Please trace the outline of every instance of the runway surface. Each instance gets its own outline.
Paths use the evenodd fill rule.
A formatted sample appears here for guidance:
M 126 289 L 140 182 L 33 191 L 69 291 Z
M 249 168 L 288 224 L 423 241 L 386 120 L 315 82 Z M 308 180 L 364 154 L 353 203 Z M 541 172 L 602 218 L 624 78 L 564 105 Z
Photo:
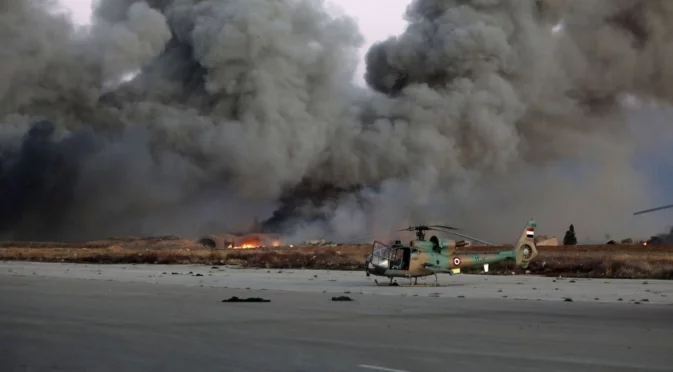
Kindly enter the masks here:
M 520 276 L 503 277 L 468 275 L 441 278 L 442 288 L 377 287 L 362 273 L 278 270 L 244 270 L 191 266 L 115 265 L 107 266 L 0 262 L 0 371 L 405 371 L 409 372 L 458 370 L 477 371 L 673 371 L 673 281 L 574 280 Z M 231 296 L 269 298 L 269 303 L 222 303 Z M 350 296 L 353 302 L 332 302 L 332 296 Z

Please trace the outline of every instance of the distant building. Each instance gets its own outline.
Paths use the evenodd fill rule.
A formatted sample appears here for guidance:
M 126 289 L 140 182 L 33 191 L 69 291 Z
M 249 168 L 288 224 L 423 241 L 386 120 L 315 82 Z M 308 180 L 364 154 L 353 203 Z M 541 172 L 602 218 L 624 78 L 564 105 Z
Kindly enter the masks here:
M 535 238 L 535 244 L 538 246 L 558 246 L 559 244 L 558 238 L 554 236 L 539 236 Z

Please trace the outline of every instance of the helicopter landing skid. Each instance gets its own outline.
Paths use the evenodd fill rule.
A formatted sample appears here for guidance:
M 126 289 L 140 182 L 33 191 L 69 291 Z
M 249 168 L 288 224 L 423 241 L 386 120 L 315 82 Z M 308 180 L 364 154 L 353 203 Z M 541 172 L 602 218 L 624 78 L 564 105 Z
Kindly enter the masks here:
M 441 287 L 442 285 L 438 282 L 438 278 L 436 273 L 434 273 L 435 281 L 434 283 L 420 284 L 418 284 L 418 277 L 408 278 L 411 282 L 407 285 L 403 285 L 406 287 Z M 377 279 L 374 279 L 375 284 L 378 286 L 402 286 L 396 282 L 397 281 L 393 282 L 394 278 L 390 278 L 390 283 L 386 284 L 379 283 Z
M 379 280 L 374 279 L 375 284 L 378 286 L 398 286 L 400 285 L 396 282 L 393 282 L 391 278 L 391 280 L 390 283 L 386 284 L 382 284 L 377 281 Z
M 446 287 L 455 286 L 455 284 L 449 284 L 431 283 L 413 284 L 415 283 L 405 284 L 400 284 L 396 282 L 391 283 L 393 284 L 387 283 L 381 283 L 376 280 L 374 280 L 375 284 L 378 286 L 402 287 L 408 288 L 415 287 L 427 288 L 436 287 Z

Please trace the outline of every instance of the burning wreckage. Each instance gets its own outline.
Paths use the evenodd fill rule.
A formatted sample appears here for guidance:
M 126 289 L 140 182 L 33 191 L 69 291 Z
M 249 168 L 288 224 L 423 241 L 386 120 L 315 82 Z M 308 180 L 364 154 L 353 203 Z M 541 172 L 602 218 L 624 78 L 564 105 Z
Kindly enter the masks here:
M 279 234 L 261 233 L 252 233 L 243 235 L 231 234 L 212 234 L 199 238 L 198 242 L 205 247 L 213 249 L 249 249 L 269 247 L 278 247 L 285 244 L 283 236 Z
M 288 245 L 285 238 L 282 234 L 264 233 L 249 233 L 247 234 L 212 234 L 204 236 L 198 239 L 198 243 L 205 247 L 212 249 L 249 249 L 286 246 L 293 247 L 293 245 Z M 343 244 L 325 240 L 326 239 L 318 239 L 314 240 L 308 240 L 303 243 L 307 246 L 341 246 Z

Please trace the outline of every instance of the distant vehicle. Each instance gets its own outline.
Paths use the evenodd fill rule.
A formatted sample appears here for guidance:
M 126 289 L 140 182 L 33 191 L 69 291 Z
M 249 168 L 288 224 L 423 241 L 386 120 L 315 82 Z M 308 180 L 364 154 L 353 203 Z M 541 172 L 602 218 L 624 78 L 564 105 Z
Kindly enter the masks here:
M 531 260 L 535 258 L 538 254 L 534 240 L 536 223 L 531 218 L 513 249 L 491 253 L 460 253 L 456 251 L 456 247 L 465 247 L 469 243 L 465 241 L 456 241 L 448 239 L 440 239 L 433 235 L 427 242 L 425 238 L 425 231 L 433 230 L 452 234 L 491 245 L 487 242 L 451 231 L 458 229 L 446 226 L 422 226 L 409 227 L 399 231 L 416 231 L 417 240 L 411 241 L 409 246 L 403 245 L 399 240 L 389 245 L 376 241 L 372 244 L 372 253 L 366 258 L 365 265 L 366 275 L 382 276 L 390 279 L 389 285 L 393 284 L 393 278 L 404 278 L 413 279 L 413 284 L 417 284 L 417 278 L 434 275 L 437 283 L 437 273 L 445 273 L 452 275 L 460 272 L 460 268 L 483 265 L 486 271 L 489 264 L 513 259 L 520 268 L 527 268 Z
M 305 245 L 316 246 L 335 246 L 342 245 L 320 238 L 322 239 L 313 240 L 309 240 L 305 241 Z
M 670 243 L 673 232 L 673 227 L 668 234 L 662 234 L 659 236 L 653 236 L 647 241 L 642 243 L 643 246 L 652 245 L 658 245 L 667 243 Z M 661 210 L 673 208 L 673 204 L 668 204 L 670 205 L 666 205 L 648 209 L 639 211 L 634 213 L 633 215 L 639 215 L 653 212 Z

